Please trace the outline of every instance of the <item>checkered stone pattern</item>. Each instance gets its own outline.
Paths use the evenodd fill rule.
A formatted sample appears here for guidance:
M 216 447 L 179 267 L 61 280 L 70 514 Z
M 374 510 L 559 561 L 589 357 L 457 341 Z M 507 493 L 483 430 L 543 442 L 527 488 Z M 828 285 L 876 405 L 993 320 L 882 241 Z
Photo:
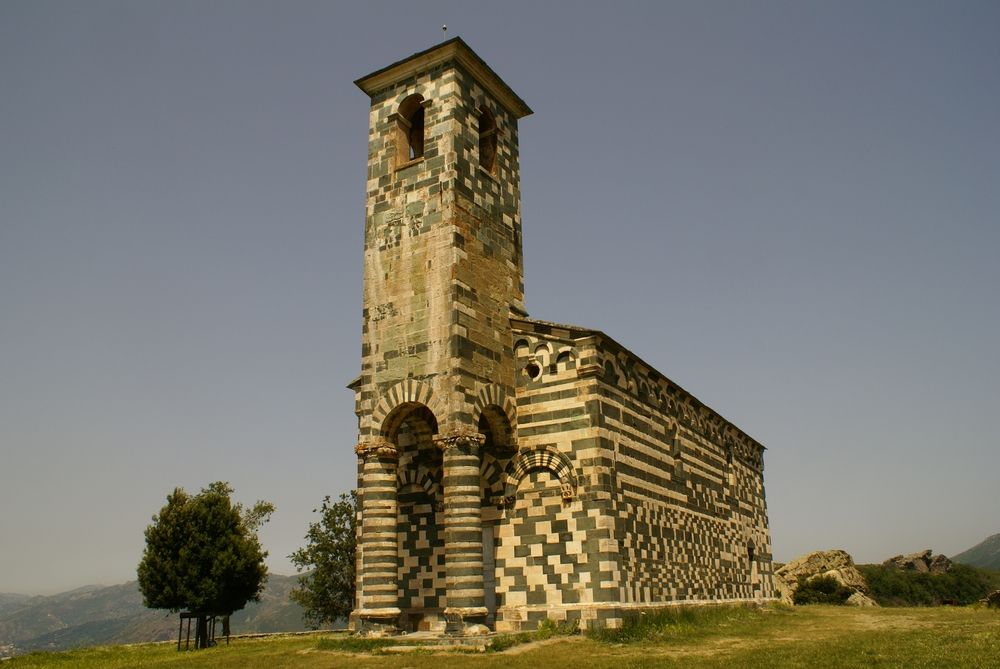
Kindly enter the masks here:
M 504 502 L 505 486 L 506 479 L 505 470 L 510 464 L 511 458 L 500 454 L 483 451 L 480 479 L 482 488 L 482 506 L 484 510 L 497 506 L 502 506 Z
M 443 497 L 440 452 L 431 445 L 420 448 L 420 441 L 411 434 L 399 440 L 407 444 L 400 458 L 397 475 L 397 500 L 398 586 L 399 608 L 406 612 L 414 610 L 442 608 L 446 606 L 445 565 Z
M 405 611 L 416 609 L 438 609 L 447 606 L 445 579 L 444 514 L 435 509 L 440 505 L 423 490 L 410 488 L 399 494 L 399 518 L 397 532 L 399 551 L 398 588 L 399 608 Z
M 729 532 L 718 521 L 673 510 L 661 505 L 625 503 L 622 518 L 622 569 L 630 575 L 622 589 L 622 601 L 629 604 L 650 602 L 719 600 L 730 599 L 736 594 L 728 586 L 733 576 L 732 560 L 723 557 L 728 547 L 722 538 Z
M 583 549 L 587 531 L 578 527 L 580 505 L 564 502 L 559 479 L 546 470 L 531 471 L 521 482 L 516 501 L 500 526 L 497 553 L 498 589 L 501 594 L 500 607 L 535 606 L 556 607 L 566 604 L 592 601 L 589 585 L 591 576 L 587 569 L 588 555 Z

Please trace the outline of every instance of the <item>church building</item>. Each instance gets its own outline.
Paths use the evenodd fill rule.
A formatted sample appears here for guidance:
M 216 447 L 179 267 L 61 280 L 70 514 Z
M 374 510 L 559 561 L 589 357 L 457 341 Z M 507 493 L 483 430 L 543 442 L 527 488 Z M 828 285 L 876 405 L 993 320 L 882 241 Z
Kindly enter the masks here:
M 618 626 L 630 614 L 672 604 L 762 601 L 775 597 L 763 477 L 763 446 L 602 331 L 534 319 L 525 311 L 519 182 L 518 121 L 532 113 L 526 103 L 462 40 L 456 37 L 355 81 L 370 98 L 364 253 L 362 373 L 353 383 L 358 421 L 358 486 L 361 504 L 354 629 L 463 633 L 480 624 L 498 631 L 533 630 L 541 620 L 578 621 L 582 628 Z

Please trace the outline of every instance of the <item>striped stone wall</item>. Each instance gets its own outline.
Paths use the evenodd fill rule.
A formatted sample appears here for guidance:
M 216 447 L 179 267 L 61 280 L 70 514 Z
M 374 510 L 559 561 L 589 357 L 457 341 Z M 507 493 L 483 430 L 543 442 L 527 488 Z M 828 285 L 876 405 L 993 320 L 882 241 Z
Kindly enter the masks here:
M 617 625 L 630 609 L 677 603 L 769 599 L 774 596 L 762 466 L 763 448 L 700 402 L 600 332 L 523 319 L 514 322 L 515 351 L 518 369 L 518 444 L 522 451 L 542 447 L 565 455 L 577 477 L 573 498 L 559 506 L 550 467 L 538 467 L 535 475 L 521 479 L 497 552 L 504 557 L 500 579 L 508 609 L 501 627 L 531 626 L 533 616 L 578 619 L 584 624 Z M 561 584 L 551 573 L 573 563 L 575 572 Z

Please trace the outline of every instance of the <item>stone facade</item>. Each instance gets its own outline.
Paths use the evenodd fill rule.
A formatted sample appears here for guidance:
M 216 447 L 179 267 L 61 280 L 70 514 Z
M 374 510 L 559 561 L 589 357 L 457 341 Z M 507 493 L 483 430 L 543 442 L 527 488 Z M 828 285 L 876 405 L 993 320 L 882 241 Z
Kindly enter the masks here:
M 358 603 L 351 622 L 358 629 L 463 630 L 484 623 L 498 630 L 531 629 L 543 618 L 579 620 L 584 626 L 617 625 L 630 610 L 676 603 L 771 599 L 774 595 L 763 481 L 763 447 L 602 332 L 530 319 L 524 311 L 517 122 L 532 111 L 462 40 L 455 38 L 356 81 L 371 98 L 365 244 L 362 374 L 353 384 L 359 421 L 358 472 L 361 507 L 358 558 Z

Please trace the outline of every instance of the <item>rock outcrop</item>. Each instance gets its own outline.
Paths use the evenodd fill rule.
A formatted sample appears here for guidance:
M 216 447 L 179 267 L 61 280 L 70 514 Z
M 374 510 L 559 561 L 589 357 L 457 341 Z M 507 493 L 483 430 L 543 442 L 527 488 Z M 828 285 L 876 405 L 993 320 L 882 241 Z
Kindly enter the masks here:
M 883 566 L 912 571 L 937 574 L 946 573 L 951 569 L 952 561 L 943 554 L 933 555 L 931 549 L 906 555 L 895 556 L 883 562 Z
M 857 570 L 851 556 L 843 550 L 831 550 L 829 551 L 817 551 L 792 561 L 778 569 L 774 575 L 777 589 L 782 601 L 789 604 L 793 603 L 793 596 L 802 576 L 807 580 L 823 576 L 833 577 L 840 584 L 854 591 L 846 604 L 856 606 L 879 606 L 870 596 L 868 586 L 862 574 Z
M 846 605 L 861 607 L 878 607 L 879 605 L 876 601 L 867 595 L 859 591 L 855 591 L 846 601 Z

